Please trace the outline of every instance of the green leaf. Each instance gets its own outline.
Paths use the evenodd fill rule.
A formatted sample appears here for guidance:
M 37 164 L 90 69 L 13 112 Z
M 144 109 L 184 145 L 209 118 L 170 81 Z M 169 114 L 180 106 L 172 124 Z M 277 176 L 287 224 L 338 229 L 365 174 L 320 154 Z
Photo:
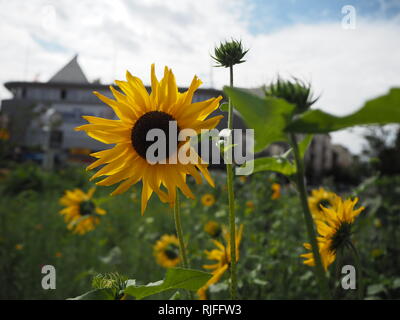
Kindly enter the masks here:
M 80 296 L 73 298 L 67 299 L 70 300 L 115 300 L 115 289 L 109 288 L 106 288 L 102 289 L 96 289 L 88 292 Z
M 374 285 L 369 285 L 367 289 L 367 294 L 370 295 L 375 295 L 386 291 L 386 289 L 384 285 L 382 284 L 372 284 Z
M 288 123 L 290 117 L 295 107 L 282 99 L 267 97 L 262 98 L 247 91 L 242 89 L 228 87 L 224 87 L 224 91 L 231 99 L 234 106 L 240 114 L 248 128 L 254 129 L 255 133 L 255 152 L 260 151 L 269 146 L 271 143 L 279 141 L 287 141 L 287 136 L 284 130 Z
M 219 109 L 224 112 L 228 112 L 229 110 L 229 106 L 228 102 L 224 102 L 220 104 Z
M 182 298 L 182 297 L 179 291 L 177 291 L 168 299 L 171 300 L 181 300 Z
M 253 173 L 264 171 L 270 171 L 280 173 L 288 177 L 295 174 L 297 172 L 295 164 L 291 162 L 288 158 L 291 153 L 292 153 L 292 149 L 288 149 L 285 153 L 279 156 L 267 157 L 259 158 L 247 162 L 241 167 L 250 166 L 254 166 Z M 304 139 L 299 143 L 299 152 L 301 157 L 304 157 L 305 152 L 307 151 L 308 147 L 312 140 L 313 135 L 309 134 L 311 135 L 306 135 Z
M 299 143 L 298 148 L 299 146 L 299 153 L 301 158 L 304 158 L 304 156 L 313 138 L 313 135 L 311 134 L 309 134 L 305 136 L 303 140 Z
M 222 142 L 221 144 L 218 145 L 218 149 L 219 148 L 221 153 L 224 153 L 237 146 L 237 144 L 229 144 L 225 146 Z
M 254 164 L 254 169 L 253 173 L 264 171 L 271 171 L 280 173 L 287 176 L 290 176 L 296 173 L 296 167 L 287 159 L 283 157 L 263 157 L 265 158 L 260 158 L 253 160 Z M 246 163 L 246 166 L 249 165 L 251 161 L 250 161 Z
M 319 110 L 311 110 L 306 112 L 287 126 L 286 131 L 300 133 L 325 133 L 359 125 L 382 125 L 392 123 L 400 123 L 400 88 L 392 88 L 386 95 L 367 101 L 361 109 L 350 115 L 341 117 L 332 115 Z
M 253 281 L 254 284 L 264 286 L 268 284 L 268 281 L 263 280 L 261 279 L 255 278 Z
M 392 288 L 395 289 L 396 289 L 400 288 L 400 278 L 396 278 L 393 283 L 393 284 Z
M 134 297 L 137 299 L 142 299 L 148 296 L 163 292 L 168 290 L 175 289 L 184 289 L 194 291 L 196 291 L 202 287 L 212 276 L 211 274 L 202 271 L 180 268 L 172 268 L 167 271 L 165 279 L 152 283 L 145 285 L 133 285 L 127 286 L 123 292 Z
M 358 197 L 356 196 L 366 191 L 370 187 L 375 185 L 379 177 L 378 175 L 375 175 L 364 180 L 361 184 L 354 188 L 353 189 L 352 193 L 352 197 Z M 376 201 L 376 199 L 374 199 L 375 201 L 374 200 L 375 203 L 378 202 L 378 207 L 382 206 L 381 205 L 381 201 Z M 371 215 L 371 208 L 369 208 L 369 212 Z M 368 199 L 371 200 L 372 198 Z
M 115 265 L 121 263 L 122 257 L 122 250 L 117 246 L 113 248 L 112 248 L 106 256 L 100 257 L 98 258 L 105 264 Z

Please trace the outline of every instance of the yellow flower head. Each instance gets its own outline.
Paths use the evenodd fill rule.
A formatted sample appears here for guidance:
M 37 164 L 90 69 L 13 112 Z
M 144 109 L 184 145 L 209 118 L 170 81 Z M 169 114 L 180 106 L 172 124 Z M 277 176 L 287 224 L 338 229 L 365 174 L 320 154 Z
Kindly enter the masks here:
M 248 202 L 247 200 L 245 204 L 246 206 L 246 207 L 250 209 L 254 209 L 255 207 L 254 202 L 250 200 Z
M 153 192 L 157 194 L 162 202 L 168 202 L 172 206 L 175 201 L 177 187 L 189 198 L 195 198 L 186 183 L 186 175 L 192 175 L 198 184 L 202 182 L 200 171 L 209 184 L 214 187 L 214 183 L 207 170 L 207 166 L 190 145 L 189 136 L 198 134 L 202 129 L 214 129 L 223 116 L 217 116 L 205 120 L 218 106 L 222 96 L 204 101 L 192 103 L 194 93 L 202 82 L 195 76 L 188 90 L 183 93 L 178 92 L 174 74 L 167 66 L 164 70 L 164 76 L 159 82 L 155 74 L 154 63 L 151 68 L 151 91 L 149 95 L 141 80 L 127 72 L 125 81 L 115 81 L 123 93 L 109 86 L 116 100 L 107 97 L 97 92 L 93 92 L 97 97 L 112 108 L 119 119 L 112 120 L 89 116 L 83 116 L 90 124 L 79 126 L 76 130 L 84 130 L 91 137 L 107 144 L 116 144 L 113 148 L 90 154 L 99 159 L 86 168 L 89 170 L 105 164 L 91 179 L 102 176 L 107 176 L 96 184 L 108 186 L 121 182 L 111 195 L 119 194 L 128 190 L 134 184 L 142 180 L 141 212 L 144 213 L 147 203 Z M 162 155 L 163 161 L 149 161 L 147 155 L 153 148 L 154 141 L 149 141 L 147 135 L 153 128 L 163 132 L 167 141 L 172 141 L 170 146 L 167 142 L 166 154 Z M 176 130 L 170 133 L 171 121 L 176 121 Z M 187 140 L 179 142 L 178 137 L 182 131 Z M 183 163 L 181 155 L 189 155 L 187 163 Z M 188 130 L 183 129 L 192 129 L 190 135 Z
M 332 207 L 336 202 L 337 195 L 322 188 L 321 188 L 317 190 L 312 190 L 311 196 L 308 197 L 308 202 L 310 210 L 314 217 L 318 216 L 323 211 L 321 207 L 321 206 L 326 207 Z
M 197 293 L 202 300 L 206 298 L 206 290 L 212 285 L 218 282 L 221 278 L 225 272 L 230 266 L 231 261 L 230 244 L 230 235 L 228 231 L 224 227 L 223 235 L 227 246 L 216 240 L 212 240 L 216 248 L 210 251 L 206 250 L 205 253 L 208 259 L 217 261 L 217 263 L 210 265 L 203 265 L 203 268 L 210 270 L 213 276 L 203 287 L 199 289 Z M 242 237 L 243 231 L 243 225 L 239 225 L 241 226 L 236 230 L 235 240 L 236 246 L 236 263 L 239 259 L 239 248 Z
M 60 252 L 56 252 L 55 255 L 56 258 L 61 258 L 62 257 L 62 253 Z
M 16 244 L 15 247 L 15 249 L 19 251 L 23 249 L 24 247 L 24 245 L 22 244 Z
M 220 235 L 221 231 L 221 227 L 219 223 L 215 221 L 209 221 L 205 224 L 204 229 L 204 231 L 208 233 L 211 237 L 217 237 Z
M 73 231 L 73 232 L 81 235 L 93 230 L 100 221 L 100 216 L 106 214 L 106 211 L 96 206 L 92 200 L 95 188 L 91 188 L 88 193 L 84 193 L 81 189 L 67 190 L 64 196 L 62 196 L 59 203 L 66 207 L 59 212 L 63 215 L 68 229 Z
M 163 235 L 160 240 L 158 240 L 154 246 L 153 251 L 154 249 L 154 255 L 158 264 L 163 267 L 168 268 L 176 267 L 175 266 L 180 263 L 179 248 L 179 241 L 175 235 Z
M 240 182 L 244 184 L 244 182 L 245 184 L 247 180 L 247 176 L 243 175 L 241 176 L 239 176 L 239 178 Z
M 202 196 L 201 201 L 203 205 L 208 207 L 212 206 L 215 202 L 215 197 L 211 194 L 206 194 Z
M 4 140 L 5 141 L 9 140 L 10 136 L 9 131 L 5 128 L 0 128 L 0 140 Z
M 276 199 L 280 198 L 281 194 L 281 188 L 280 184 L 276 183 L 273 183 L 271 187 L 272 189 L 272 193 L 273 191 L 271 198 L 272 200 L 276 200 Z
M 318 234 L 317 240 L 323 266 L 324 266 L 325 270 L 335 261 L 337 250 L 341 249 L 350 245 L 351 229 L 355 219 L 365 207 L 354 209 L 355 206 L 358 201 L 358 197 L 353 200 L 349 199 L 343 201 L 339 196 L 336 196 L 333 206 L 328 208 L 321 205 L 322 213 L 315 217 L 314 218 Z M 311 266 L 316 265 L 312 251 L 311 253 L 302 254 L 301 257 L 305 258 L 304 264 Z M 312 249 L 310 243 L 305 243 L 304 247 L 311 251 Z
M 376 218 L 373 223 L 375 224 L 373 225 L 377 228 L 383 227 L 382 226 L 382 221 L 378 218 Z
M 374 258 L 377 258 L 382 256 L 384 254 L 383 250 L 375 248 L 375 250 L 374 248 L 371 252 L 371 256 Z

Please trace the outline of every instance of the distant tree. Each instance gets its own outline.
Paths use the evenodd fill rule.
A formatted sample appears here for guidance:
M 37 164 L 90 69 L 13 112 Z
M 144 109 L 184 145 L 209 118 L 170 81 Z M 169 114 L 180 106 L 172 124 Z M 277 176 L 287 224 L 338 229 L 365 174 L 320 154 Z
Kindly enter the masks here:
M 367 134 L 364 136 L 367 141 L 367 145 L 364 147 L 363 154 L 369 157 L 373 169 L 384 175 L 393 175 L 400 174 L 400 126 L 391 127 L 373 127 L 369 128 Z

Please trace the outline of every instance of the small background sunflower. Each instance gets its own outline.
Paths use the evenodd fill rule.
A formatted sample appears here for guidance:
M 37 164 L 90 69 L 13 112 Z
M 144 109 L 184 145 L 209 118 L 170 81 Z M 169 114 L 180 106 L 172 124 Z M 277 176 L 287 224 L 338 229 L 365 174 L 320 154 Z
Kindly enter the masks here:
M 179 248 L 179 241 L 175 235 L 163 235 L 156 243 L 154 246 L 154 255 L 158 264 L 165 268 L 171 268 L 176 266 L 180 263 Z
M 75 233 L 82 235 L 93 230 L 100 221 L 100 216 L 105 215 L 106 211 L 97 206 L 94 202 L 92 198 L 96 188 L 92 188 L 86 193 L 79 189 L 69 190 L 66 191 L 64 196 L 60 199 L 60 203 L 66 207 L 60 211 L 60 214 L 64 216 L 65 221 L 67 224 L 67 228 Z

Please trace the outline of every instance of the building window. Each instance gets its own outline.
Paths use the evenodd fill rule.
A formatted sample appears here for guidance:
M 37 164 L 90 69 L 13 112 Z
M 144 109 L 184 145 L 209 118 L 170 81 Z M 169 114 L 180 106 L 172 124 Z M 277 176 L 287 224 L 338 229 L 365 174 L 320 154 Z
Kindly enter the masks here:
M 62 89 L 60 95 L 61 100 L 65 100 L 67 96 L 67 91 L 64 89 Z
M 21 98 L 24 99 L 26 98 L 27 91 L 25 87 L 23 89 L 22 87 Z

